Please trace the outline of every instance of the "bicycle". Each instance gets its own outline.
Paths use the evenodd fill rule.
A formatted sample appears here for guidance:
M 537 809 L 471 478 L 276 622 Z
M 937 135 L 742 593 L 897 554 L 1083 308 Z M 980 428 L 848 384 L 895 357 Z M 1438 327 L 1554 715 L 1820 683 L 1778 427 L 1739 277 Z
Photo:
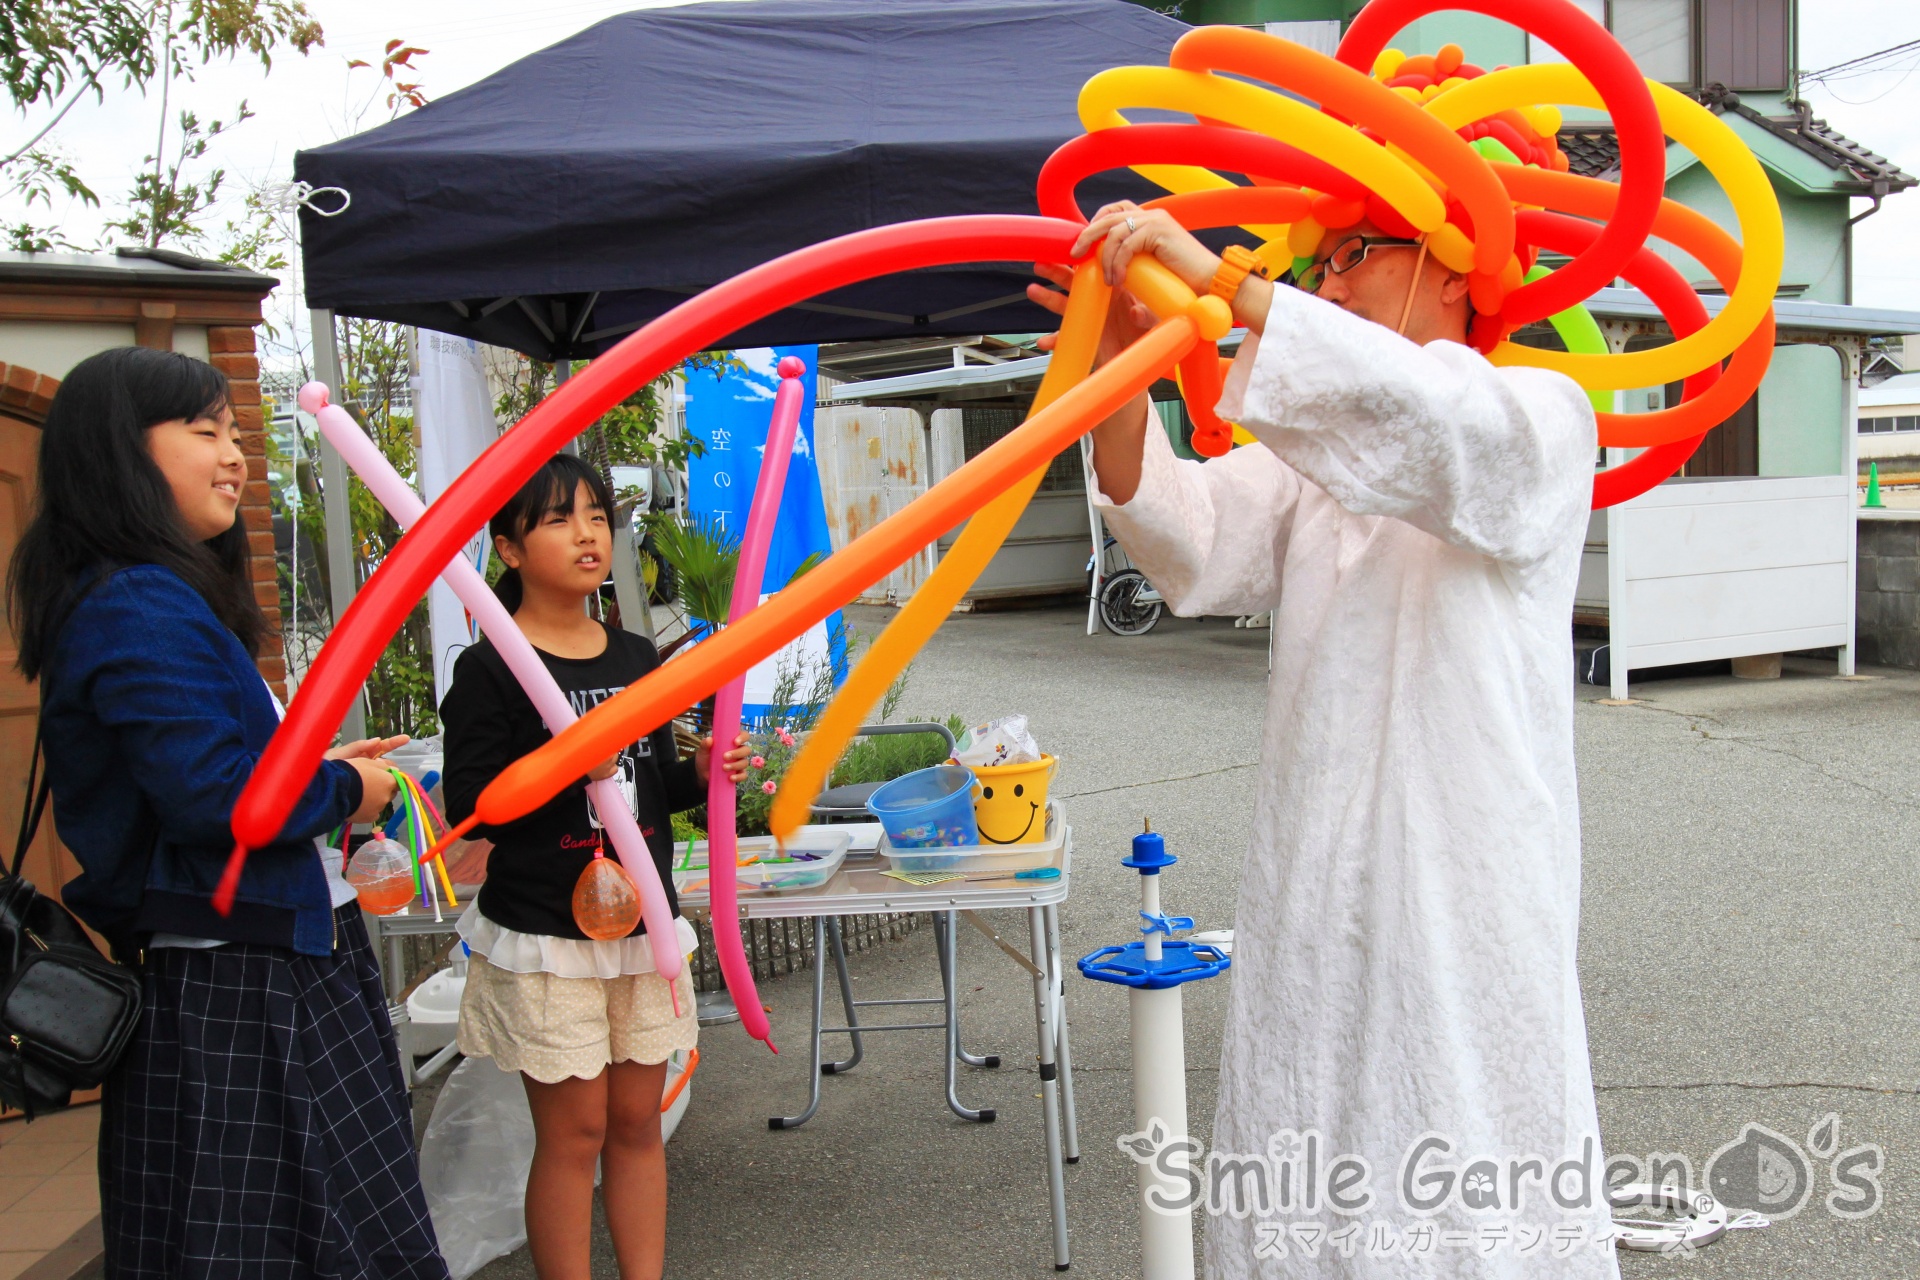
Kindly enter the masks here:
M 1109 535 L 1101 548 L 1109 569 L 1101 579 L 1097 604 L 1101 623 L 1113 634 L 1124 637 L 1144 635 L 1156 625 L 1165 610 L 1165 600 L 1139 569 L 1132 567 L 1116 538 Z M 1093 591 L 1095 576 L 1095 557 L 1090 555 L 1087 567 L 1089 594 Z

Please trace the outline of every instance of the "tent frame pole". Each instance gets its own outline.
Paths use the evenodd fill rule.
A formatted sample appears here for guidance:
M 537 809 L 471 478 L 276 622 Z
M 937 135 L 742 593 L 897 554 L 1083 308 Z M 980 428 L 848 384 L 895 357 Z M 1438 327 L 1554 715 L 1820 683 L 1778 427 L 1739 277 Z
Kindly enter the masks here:
M 622 629 L 642 636 L 650 642 L 656 642 L 656 635 L 630 526 L 613 529 L 611 575 L 622 622 Z M 564 353 L 557 356 L 554 362 L 555 390 L 572 377 L 572 357 Z M 563 446 L 563 452 L 579 457 L 579 443 L 577 438 Z
M 336 626 L 343 618 L 357 590 L 357 573 L 353 553 L 348 467 L 343 457 L 322 435 L 320 442 L 331 612 Z M 310 315 L 315 374 L 329 389 L 331 403 L 345 405 L 332 309 L 312 309 Z M 364 697 L 355 698 L 341 727 L 346 742 L 367 737 Z
M 643 636 L 650 642 L 658 643 L 650 612 L 648 594 L 638 560 L 632 523 L 631 519 L 622 526 L 619 521 L 614 521 L 611 574 L 624 630 Z

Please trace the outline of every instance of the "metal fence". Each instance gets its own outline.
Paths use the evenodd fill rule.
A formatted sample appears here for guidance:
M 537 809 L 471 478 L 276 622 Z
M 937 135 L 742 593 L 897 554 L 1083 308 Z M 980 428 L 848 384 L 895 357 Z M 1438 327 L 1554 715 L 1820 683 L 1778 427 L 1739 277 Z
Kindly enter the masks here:
M 813 958 L 813 929 L 811 919 L 743 920 L 743 941 L 755 979 L 769 980 L 807 969 Z M 840 916 L 841 933 L 848 952 L 861 953 L 904 938 L 916 928 L 922 913 Z M 389 983 L 389 990 L 406 989 L 436 969 L 445 967 L 452 940 L 447 933 L 424 934 L 399 937 L 403 980 Z M 704 911 L 689 912 L 699 943 L 690 963 L 695 987 L 700 992 L 725 990 L 717 960 L 710 919 Z M 382 945 L 380 959 L 384 968 L 389 962 L 386 947 Z
M 756 979 L 772 979 L 806 968 L 812 963 L 814 930 L 810 919 L 743 920 L 743 940 L 751 969 Z M 845 916 L 838 918 L 846 950 L 857 954 L 903 938 L 916 927 L 921 913 Z M 698 947 L 691 961 L 695 989 L 701 993 L 725 989 L 715 953 L 710 917 L 701 911 L 689 915 L 698 937 Z
M 965 458 L 970 460 L 1009 434 L 1027 418 L 1025 408 L 962 405 L 962 427 Z M 1038 490 L 1043 493 L 1085 491 L 1085 478 L 1078 450 L 1070 448 L 1063 451 L 1052 460 Z

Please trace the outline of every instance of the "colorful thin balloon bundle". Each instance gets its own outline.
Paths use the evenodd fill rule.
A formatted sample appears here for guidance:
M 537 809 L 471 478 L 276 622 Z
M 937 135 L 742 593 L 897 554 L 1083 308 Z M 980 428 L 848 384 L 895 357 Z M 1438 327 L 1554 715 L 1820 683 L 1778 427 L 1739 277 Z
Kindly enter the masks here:
M 459 904 L 442 853 L 436 848 L 448 826 L 417 781 L 401 769 L 390 769 L 397 785 L 396 811 L 383 834 L 365 843 L 347 859 L 344 876 L 357 890 L 362 907 L 375 915 L 392 915 L 422 896 L 432 905 L 436 920 L 442 919 L 442 890 L 446 907 L 458 908 Z M 347 828 L 341 827 L 328 842 L 346 850 Z M 438 881 L 421 871 L 429 862 L 436 869 Z
M 1056 455 L 1155 381 L 1177 371 L 1206 448 L 1224 453 L 1231 429 L 1214 415 L 1222 368 L 1216 344 L 1232 324 L 1225 302 L 1195 293 L 1152 258 L 1134 258 L 1125 284 L 1159 322 L 1098 372 L 1091 368 L 1111 293 L 1095 263 L 1071 257 L 1084 217 L 1072 194 L 1079 180 L 1111 167 L 1133 167 L 1171 193 L 1154 202 L 1191 229 L 1245 226 L 1270 264 L 1295 265 L 1326 230 L 1368 218 L 1386 230 L 1421 235 L 1430 253 L 1470 280 L 1471 341 L 1494 362 L 1558 369 L 1592 393 L 1684 381 L 1682 404 L 1647 414 L 1598 413 L 1601 445 L 1646 451 L 1595 476 L 1595 507 L 1626 500 L 1670 475 L 1757 387 L 1770 359 L 1784 232 L 1771 186 L 1737 135 L 1688 97 L 1643 78 L 1613 36 L 1566 0 L 1374 0 L 1358 14 L 1334 59 L 1255 30 L 1199 27 L 1176 43 L 1167 67 L 1122 67 L 1094 76 L 1079 99 L 1087 134 L 1063 144 L 1038 175 L 1040 217 L 979 215 L 923 220 L 866 230 L 796 251 L 713 287 L 641 328 L 562 386 L 476 461 L 417 521 L 360 592 L 321 651 L 233 815 L 238 845 L 215 904 L 231 902 L 247 849 L 272 840 L 386 641 L 464 542 L 549 456 L 625 396 L 758 318 L 863 280 L 900 271 L 982 262 L 1033 261 L 1073 265 L 1073 283 L 1054 356 L 1023 425 L 714 637 L 594 709 L 502 773 L 479 797 L 477 820 L 498 825 L 530 812 L 608 756 L 740 677 L 958 524 L 966 525 L 951 551 L 869 648 L 789 769 L 770 818 L 776 836 L 791 835 L 857 727 L 998 551 Z M 1477 71 L 1450 51 L 1408 58 L 1386 48 L 1392 34 L 1427 12 L 1463 8 L 1507 21 L 1570 55 L 1572 62 Z M 1659 306 L 1677 340 L 1656 350 L 1611 354 L 1583 302 L 1622 276 Z M 1609 112 L 1620 144 L 1619 184 L 1571 175 L 1553 139 L 1561 106 Z M 1739 242 L 1701 215 L 1663 198 L 1667 137 L 1694 153 L 1723 186 L 1740 224 Z M 1674 267 L 1645 244 L 1651 234 L 1698 260 L 1729 295 L 1715 317 Z M 717 929 L 716 943 L 742 1015 L 759 1009 L 736 930 Z M 1515 329 L 1548 320 L 1570 350 L 1556 352 L 1509 341 Z M 1184 111 L 1193 124 L 1129 124 L 1122 111 Z M 1540 251 L 1571 255 L 1557 270 L 1540 270 Z M 763 1018 L 745 1026 L 764 1040 Z

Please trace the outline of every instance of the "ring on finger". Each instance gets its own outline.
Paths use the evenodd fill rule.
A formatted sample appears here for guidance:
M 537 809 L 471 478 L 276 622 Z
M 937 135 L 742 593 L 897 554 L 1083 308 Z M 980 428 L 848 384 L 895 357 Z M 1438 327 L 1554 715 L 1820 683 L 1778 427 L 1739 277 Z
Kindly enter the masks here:
M 1125 224 L 1130 235 L 1137 232 L 1137 225 L 1134 218 L 1130 215 L 1125 217 Z

